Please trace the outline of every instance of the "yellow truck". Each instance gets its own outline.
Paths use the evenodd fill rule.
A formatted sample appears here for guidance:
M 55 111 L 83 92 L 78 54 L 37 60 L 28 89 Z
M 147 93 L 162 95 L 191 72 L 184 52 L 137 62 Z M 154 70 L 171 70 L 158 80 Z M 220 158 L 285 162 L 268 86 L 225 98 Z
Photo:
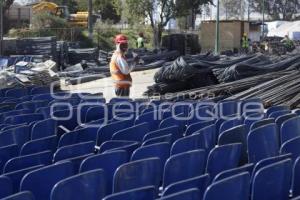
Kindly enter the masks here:
M 47 12 L 56 16 L 66 19 L 70 25 L 70 26 L 75 27 L 84 27 L 84 28 L 88 27 L 88 12 L 78 12 L 74 14 L 70 14 L 69 10 L 67 6 L 59 6 L 56 4 L 51 2 L 43 1 L 33 6 L 32 9 L 33 14 L 45 12 Z

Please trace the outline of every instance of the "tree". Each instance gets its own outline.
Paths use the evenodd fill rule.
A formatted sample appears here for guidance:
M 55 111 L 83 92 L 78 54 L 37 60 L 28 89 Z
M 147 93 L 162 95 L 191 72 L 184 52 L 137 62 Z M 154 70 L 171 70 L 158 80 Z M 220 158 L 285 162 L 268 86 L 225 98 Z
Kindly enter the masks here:
M 224 0 L 220 2 L 221 6 L 221 10 L 222 10 L 226 17 L 226 19 L 239 19 L 243 20 L 245 11 L 245 1 L 243 0 Z
M 128 13 L 133 17 L 139 18 L 143 18 L 147 21 L 149 21 L 151 26 L 153 30 L 154 38 L 154 43 L 155 47 L 159 47 L 161 42 L 162 34 L 164 28 L 168 23 L 172 19 L 178 17 L 185 16 L 189 15 L 189 11 L 191 10 L 195 13 L 199 12 L 200 5 L 213 1 L 211 0 L 176 0 L 178 1 L 170 0 L 126 0 L 126 5 L 129 12 Z
M 115 23 L 118 23 L 121 19 L 121 14 L 122 8 L 121 10 L 122 4 L 121 0 L 94 0 L 94 10 L 101 15 L 102 20 L 111 20 Z
M 4 25 L 3 23 L 4 32 L 5 34 L 8 30 L 9 26 L 8 21 L 9 21 L 6 16 L 5 14 L 9 9 L 14 2 L 14 0 L 4 0 L 3 3 L 3 13 L 2 13 L 4 17 L 3 20 Z
M 265 0 L 265 12 L 274 20 L 290 20 L 294 19 L 295 15 L 299 13 L 300 7 L 300 1 L 298 0 Z M 251 0 L 250 3 L 251 7 L 256 11 L 262 13 L 263 11 L 263 1 L 261 0 Z

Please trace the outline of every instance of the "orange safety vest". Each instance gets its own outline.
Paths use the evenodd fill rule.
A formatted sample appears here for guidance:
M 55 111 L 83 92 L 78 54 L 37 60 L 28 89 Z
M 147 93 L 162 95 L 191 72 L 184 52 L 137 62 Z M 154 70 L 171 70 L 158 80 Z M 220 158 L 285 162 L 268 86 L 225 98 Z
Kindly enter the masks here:
M 122 73 L 116 61 L 117 61 L 117 57 L 120 56 L 124 58 L 125 60 L 125 58 L 121 53 L 117 52 L 115 52 L 112 57 L 111 59 L 110 66 L 110 70 L 111 76 L 115 84 L 115 87 L 120 88 L 127 88 L 131 87 L 132 83 L 132 79 L 130 74 L 122 74 Z

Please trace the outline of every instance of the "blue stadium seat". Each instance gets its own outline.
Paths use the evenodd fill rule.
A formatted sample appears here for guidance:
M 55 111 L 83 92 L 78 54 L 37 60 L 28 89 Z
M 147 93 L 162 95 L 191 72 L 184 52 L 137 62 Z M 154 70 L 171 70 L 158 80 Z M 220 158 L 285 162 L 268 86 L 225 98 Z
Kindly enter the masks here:
M 48 165 L 52 163 L 52 152 L 50 151 L 46 151 L 38 153 L 24 156 L 22 156 L 13 158 L 6 162 L 5 167 L 4 165 L 3 173 L 7 173 L 20 170 L 26 168 L 27 168 L 38 165 Z
M 30 124 L 32 122 L 42 120 L 44 119 L 44 116 L 40 114 L 21 114 L 23 115 L 19 115 L 8 117 L 6 118 L 4 122 L 8 124 L 14 124 L 12 125 L 22 124 L 27 123 L 25 124 Z
M 60 139 L 58 144 L 58 148 L 65 146 L 81 143 L 85 142 L 94 141 L 96 145 L 97 132 L 99 128 L 97 127 L 88 127 L 86 128 L 78 129 L 74 131 L 72 131 L 68 133 L 63 134 Z
M 143 140 L 144 141 L 154 138 L 161 137 L 161 136 L 170 135 L 171 133 L 172 137 L 172 143 L 181 137 L 183 136 L 179 134 L 179 127 L 177 126 L 170 126 L 172 127 L 168 127 L 163 129 L 158 129 L 158 130 L 147 133 L 144 137 Z
M 241 143 L 242 145 L 242 149 L 241 162 L 242 164 L 247 163 L 248 163 L 247 148 L 247 137 L 246 126 L 244 125 L 240 125 L 223 132 L 219 135 L 218 143 L 220 146 L 223 145 L 235 143 Z
M 2 174 L 3 168 L 4 166 L 7 161 L 12 158 L 18 156 L 19 152 L 19 147 L 17 145 L 13 144 L 11 145 L 0 147 L 0 171 Z
M 51 92 L 50 89 L 50 87 L 46 87 L 42 86 L 43 87 L 35 87 L 31 89 L 30 94 L 31 95 L 32 95 L 47 94 Z
M 235 143 L 237 144 L 232 144 L 221 146 L 216 147 L 209 153 L 207 163 L 207 167 L 206 172 L 211 175 L 210 176 L 213 180 L 216 175 L 223 171 L 230 169 L 236 168 L 238 165 L 240 161 L 241 156 L 242 144 L 240 143 Z
M 270 124 L 256 129 L 250 132 L 248 136 L 248 152 L 249 162 L 254 163 L 256 163 L 265 158 L 278 156 L 279 152 L 279 144 L 277 131 L 277 125 L 275 124 Z
M 293 113 L 285 115 L 284 115 L 280 117 L 278 117 L 275 121 L 275 122 L 277 125 L 279 129 L 280 130 L 283 123 L 286 121 L 295 117 L 297 117 L 297 114 Z
M 28 95 L 28 93 L 27 89 L 23 88 L 19 88 L 21 89 L 11 89 L 6 91 L 5 93 L 5 97 L 9 97 L 18 98 Z
M 96 120 L 102 119 L 105 118 L 108 120 L 111 119 L 111 113 L 108 107 L 108 109 L 107 109 L 103 106 L 97 106 L 89 108 L 86 114 L 85 121 L 86 123 L 89 122 Z
M 213 182 L 217 182 L 226 178 L 228 178 L 232 176 L 237 175 L 241 173 L 247 172 L 251 175 L 253 171 L 254 167 L 254 164 L 250 163 L 251 164 L 247 164 L 240 167 L 227 170 L 224 171 L 220 173 L 214 178 Z
M 271 165 L 278 162 L 288 159 L 290 159 L 291 155 L 292 154 L 284 154 L 286 155 L 281 155 L 274 157 L 267 158 L 262 160 L 257 163 L 256 164 L 254 167 L 252 175 L 252 181 L 254 177 L 254 176 L 256 173 L 257 172 L 261 169 L 269 165 Z
M 161 121 L 159 118 L 159 113 L 156 111 L 152 112 L 151 112 L 143 114 L 137 117 L 137 119 L 135 121 L 135 125 L 141 124 L 144 123 L 148 123 L 149 125 L 149 131 L 153 131 L 157 130 Z
M 240 102 L 238 101 L 232 100 L 234 101 L 225 101 L 217 103 L 217 106 L 216 104 L 218 111 L 217 109 L 218 113 L 217 111 L 219 117 L 221 118 L 230 116 L 235 115 L 237 115 L 239 111 L 239 106 Z
M 78 122 L 78 118 L 77 111 L 79 111 L 75 108 L 64 110 L 55 111 L 53 114 L 52 119 L 56 120 L 57 121 L 57 125 L 58 127 L 60 126 L 64 127 L 69 130 L 73 130 L 79 125 Z M 64 133 L 65 132 L 61 132 L 63 131 L 58 130 L 57 134 L 60 135 Z
M 56 162 L 70 158 L 72 158 L 85 155 L 88 154 L 93 153 L 94 151 L 95 142 L 91 141 L 90 142 L 86 142 L 68 146 L 62 147 L 58 149 L 57 150 L 54 155 L 53 158 L 53 162 Z
M 99 169 L 95 170 L 94 170 L 76 175 L 65 179 L 57 183 L 53 188 L 51 194 L 51 200 L 63 200 L 67 199 L 78 200 L 88 199 L 93 200 L 101 200 L 106 194 L 106 187 L 105 174 L 103 170 Z
M 168 135 L 167 135 L 155 138 L 149 139 L 150 140 L 143 141 L 142 146 L 147 146 L 159 143 L 167 143 L 171 145 L 172 143 L 172 135 L 170 134 Z
M 186 191 L 181 191 L 177 193 L 160 198 L 160 200 L 199 200 L 200 198 L 200 193 L 198 189 L 194 188 L 193 189 L 185 190 Z
M 73 107 L 76 106 L 77 106 L 81 103 L 81 99 L 79 98 L 70 98 L 66 99 L 57 99 L 53 100 L 46 105 L 44 106 L 53 106 L 55 103 L 55 105 L 64 104 L 62 105 L 67 104 Z
M 212 125 L 215 123 L 215 120 L 211 120 L 209 121 L 205 121 L 199 122 L 192 124 L 190 124 L 187 128 L 185 132 L 185 136 L 191 135 L 201 130 L 202 129 Z
M 43 100 L 45 101 L 31 101 L 23 102 L 17 105 L 16 106 L 16 110 L 20 110 L 25 109 L 32 111 L 33 114 L 38 108 L 47 106 L 48 105 L 48 101 Z
M 148 186 L 155 186 L 157 192 L 161 180 L 162 174 L 161 167 L 161 163 L 159 158 L 148 158 L 150 159 L 140 160 L 136 161 L 125 164 L 124 164 L 117 169 L 114 176 L 113 187 L 113 193 L 120 192 L 136 188 Z
M 28 155 L 40 152 L 49 150 L 50 151 L 53 153 L 57 150 L 56 149 L 58 142 L 58 137 L 56 136 L 51 136 L 45 138 L 34 140 L 29 141 L 23 145 L 20 151 L 20 154 L 21 156 Z
M 244 116 L 248 116 L 254 113 L 260 113 L 264 112 L 264 106 L 262 100 L 258 98 L 250 98 L 252 99 L 247 99 L 242 101 L 241 104 L 241 112 L 243 115 Z
M 68 161 L 72 162 L 74 171 L 75 174 L 79 173 L 80 166 L 83 160 L 84 160 L 90 157 L 96 155 L 93 153 L 88 153 L 90 154 L 86 154 L 78 156 L 68 158 L 57 162 L 58 163 L 62 163 Z
M 289 110 L 289 107 L 287 106 L 275 106 L 268 108 L 266 114 L 268 118 L 270 115 L 271 114 L 274 112 L 286 110 Z
M 2 199 L 3 200 L 36 200 L 31 192 L 27 191 L 23 192 L 22 192 L 14 194 L 10 196 L 8 196 Z
M 36 165 L 38 166 L 34 166 L 32 167 L 26 168 L 16 171 L 8 173 L 3 174 L 3 176 L 9 177 L 12 181 L 13 187 L 13 193 L 16 193 L 20 191 L 20 184 L 22 179 L 24 175 L 28 173 L 37 169 L 39 169 L 45 166 L 43 165 Z
M 266 125 L 270 124 L 274 124 L 275 122 L 276 121 L 272 118 L 266 118 L 268 119 L 264 119 L 256 122 L 251 125 L 250 130 L 251 131 L 257 128 L 259 128 Z
M 112 186 L 114 174 L 117 168 L 128 161 L 128 156 L 126 151 L 115 151 L 113 152 L 100 154 L 89 157 L 82 161 L 79 171 L 81 173 L 96 169 L 100 169 L 104 170 L 106 178 L 107 184 L 107 186 Z M 106 194 L 111 194 L 112 192 L 112 187 L 107 187 L 106 190 L 107 190 Z
M 112 98 L 109 103 L 113 104 L 116 103 L 129 102 L 133 101 L 133 100 L 129 98 L 125 98 L 115 97 L 117 98 Z
M 237 175 L 226 178 L 220 181 L 215 182 L 207 188 L 203 200 L 217 200 L 224 199 L 237 200 L 247 200 L 249 199 L 250 191 L 250 177 L 249 173 L 245 172 Z
M 110 123 L 101 127 L 98 131 L 97 136 L 97 146 L 99 146 L 104 142 L 110 140 L 114 134 L 115 133 L 119 131 L 133 126 L 133 122 L 126 120 L 127 121 L 123 121 L 112 123 Z
M 190 112 L 189 117 L 193 116 L 192 117 L 192 118 L 187 120 L 187 125 L 189 125 L 197 123 L 203 121 L 212 121 L 210 120 L 214 117 L 211 116 L 212 111 L 212 107 L 208 106 L 202 106 L 204 107 L 199 107 L 194 110 Z
M 12 181 L 9 177 L 3 176 L 1 176 L 0 179 L 0 198 L 2 198 L 13 194 L 13 186 Z
M 245 126 L 246 124 L 246 129 L 249 134 L 249 132 L 251 127 L 253 123 L 254 123 L 261 120 L 265 119 L 265 114 L 261 113 L 255 113 L 257 114 L 252 114 L 246 117 L 244 121 Z
M 55 120 L 51 119 L 46 119 L 35 123 L 32 128 L 31 133 L 31 139 L 34 140 L 56 135 L 57 131 L 57 123 Z
M 7 112 L 2 113 L 0 114 L 0 118 L 1 122 L 4 122 L 4 119 L 9 117 L 12 116 L 25 114 L 29 114 L 33 112 L 30 110 L 24 109 L 22 110 L 15 110 Z
M 292 139 L 288 141 L 283 144 L 282 145 L 280 151 L 281 154 L 291 154 L 291 158 L 294 162 L 300 155 L 300 137 L 299 137 Z
M 141 160 L 153 157 L 159 157 L 162 165 L 161 168 L 163 172 L 163 169 L 166 161 L 170 156 L 170 144 L 166 143 L 157 143 L 159 144 L 155 144 L 138 148 L 133 153 L 131 157 L 131 161 Z
M 219 131 L 219 135 L 225 131 L 226 131 L 233 128 L 237 126 L 239 126 L 243 124 L 243 120 L 242 119 L 234 118 L 235 119 L 231 119 L 226 121 L 221 124 Z
M 208 186 L 210 182 L 210 179 L 208 174 L 204 174 L 206 175 L 199 176 L 184 180 L 176 182 L 170 185 L 164 189 L 162 196 L 165 196 L 177 193 L 181 191 L 187 190 L 189 189 L 196 188 L 198 189 L 200 194 L 200 198 L 198 199 L 202 199 L 205 191 Z
M 173 145 L 171 151 L 171 155 L 173 155 L 183 153 L 189 151 L 200 149 L 206 149 L 210 150 L 211 147 L 214 146 L 213 140 L 214 136 L 210 133 L 209 132 L 205 132 L 199 131 L 194 134 L 177 140 Z
M 151 200 L 155 199 L 156 195 L 155 192 L 156 192 L 154 187 L 152 186 L 148 186 L 146 187 L 145 187 L 129 190 L 123 192 L 117 193 L 110 195 L 106 196 L 103 200 Z
M 148 123 L 144 123 L 137 125 L 130 128 L 124 129 L 120 131 L 119 131 L 113 135 L 112 140 L 128 140 L 141 142 L 146 134 L 149 132 L 149 127 Z
M 165 188 L 171 184 L 180 181 L 198 176 L 203 175 L 205 171 L 206 161 L 206 154 L 204 150 L 193 150 L 195 151 L 191 151 L 175 155 L 170 157 L 166 162 L 164 171 L 163 184 L 163 188 Z
M 185 117 L 181 114 L 177 116 L 176 117 L 176 118 L 172 116 L 166 119 L 162 120 L 159 126 L 159 129 L 161 129 L 169 127 L 176 125 L 179 127 L 179 133 L 183 135 L 184 131 L 185 133 L 186 126 L 185 128 L 186 124 L 186 120 L 183 120 L 187 118 Z
M 55 164 L 35 170 L 26 174 L 23 178 L 20 185 L 20 191 L 31 191 L 37 199 L 50 199 L 51 190 L 55 184 L 62 180 L 74 175 L 73 166 L 71 162 L 63 162 L 65 163 L 61 163 Z
M 28 96 L 24 96 L 18 99 L 22 100 L 21 101 L 21 102 L 32 101 L 32 100 L 34 96 L 35 95 L 26 95 Z
M 251 193 L 251 200 L 289 200 L 289 195 L 290 185 L 292 178 L 292 161 L 289 159 L 273 164 L 267 166 L 259 170 L 255 175 L 253 181 L 253 185 Z
M 293 171 L 292 188 L 292 195 L 295 196 L 300 196 L 300 156 L 294 163 L 293 167 Z
M 300 200 L 300 196 L 296 197 L 291 199 L 292 200 Z
M 28 141 L 29 141 L 30 137 L 30 131 L 28 126 L 21 126 L 16 128 L 1 132 L 0 137 L 0 147 L 6 146 L 14 144 L 17 144 L 19 149 L 23 146 L 22 145 Z
M 286 121 L 282 124 L 280 133 L 281 135 L 281 144 L 282 144 L 289 140 L 300 136 L 300 117 L 294 117 L 296 118 L 292 118 Z
M 277 119 L 277 118 L 291 113 L 291 111 L 289 110 L 280 110 L 282 111 L 278 111 L 270 113 L 269 118 Z

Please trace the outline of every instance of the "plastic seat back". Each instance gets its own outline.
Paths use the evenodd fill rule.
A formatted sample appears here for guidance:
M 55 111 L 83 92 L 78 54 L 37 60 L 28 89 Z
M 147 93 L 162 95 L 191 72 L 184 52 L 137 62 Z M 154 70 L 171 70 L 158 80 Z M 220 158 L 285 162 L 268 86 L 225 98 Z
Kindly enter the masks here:
M 140 160 L 136 161 L 125 164 L 124 164 L 117 169 L 114 176 L 113 187 L 113 191 L 114 193 L 128 190 L 132 189 L 152 185 L 150 186 L 155 186 L 157 192 L 161 180 L 162 174 L 161 167 L 161 163 L 159 158 L 148 158 L 150 159 Z
M 37 169 L 39 169 L 45 166 L 43 165 L 36 165 L 38 166 L 34 166 L 32 167 L 26 168 L 16 171 L 8 173 L 3 174 L 3 176 L 9 177 L 12 181 L 13 187 L 13 193 L 16 193 L 20 191 L 20 185 L 21 181 L 25 174 L 26 174 Z
M 137 125 L 143 123 L 148 123 L 149 125 L 149 131 L 152 131 L 157 130 L 161 121 L 161 120 L 158 119 L 159 115 L 158 117 L 158 112 L 156 111 L 152 112 L 151 112 L 143 114 L 137 117 L 137 119 L 135 121 L 135 125 Z
M 27 168 L 38 165 L 48 165 L 52 163 L 52 152 L 50 151 L 46 151 L 38 153 L 24 156 L 22 156 L 13 158 L 8 161 L 7 162 L 4 167 L 3 173 L 7 173 Z
M 89 157 L 82 161 L 79 171 L 81 173 L 86 172 L 91 170 L 100 169 L 104 170 L 106 178 L 107 184 L 108 187 L 112 185 L 113 181 L 114 174 L 117 168 L 128 161 L 128 156 L 126 151 L 115 151 L 113 152 L 100 154 Z M 112 190 L 111 186 L 106 188 L 106 194 L 111 194 Z
M 166 143 L 159 143 L 157 144 L 141 147 L 134 151 L 131 157 L 131 161 L 133 161 L 145 159 L 153 157 L 159 157 L 162 165 L 161 167 L 162 171 L 166 161 L 170 156 L 170 144 Z
M 50 91 L 50 87 L 36 87 L 32 89 L 31 88 L 30 94 L 33 95 L 44 94 L 48 94 L 52 91 Z
M 269 118 L 277 119 L 277 118 L 291 113 L 291 111 L 289 110 L 284 110 L 280 111 L 272 112 L 269 116 Z
M 296 117 L 291 119 L 290 119 L 286 121 L 282 124 L 280 132 L 281 134 L 281 142 L 282 144 L 289 140 L 300 136 L 300 117 Z
M 155 187 L 151 186 L 146 186 L 148 187 L 145 187 L 129 190 L 123 192 L 117 193 L 110 195 L 106 196 L 103 200 L 133 200 L 131 199 L 138 200 L 151 200 L 155 199 L 156 195 Z
M 20 151 L 20 154 L 21 156 L 28 155 L 40 152 L 50 150 L 53 154 L 56 150 L 56 149 L 58 142 L 58 137 L 56 136 L 49 136 L 51 137 L 41 138 L 43 139 L 32 140 L 28 142 L 23 145 Z
M 207 167 L 206 172 L 211 175 L 212 180 L 218 174 L 223 171 L 235 168 L 237 167 L 240 161 L 241 156 L 242 144 L 238 143 L 234 144 L 232 144 L 221 146 L 219 146 L 215 148 L 209 153 L 207 163 Z
M 2 198 L 13 194 L 13 186 L 12 182 L 10 178 L 5 176 L 1 176 L 0 179 L 0 198 Z
M 243 173 L 226 178 L 220 181 L 215 182 L 207 188 L 203 200 L 218 200 L 222 199 L 239 200 L 247 200 L 249 199 L 250 191 L 250 177 L 249 173 L 245 172 L 246 173 Z
M 219 134 L 221 134 L 223 132 L 233 128 L 237 126 L 239 126 L 243 124 L 243 120 L 242 119 L 234 118 L 236 119 L 231 119 L 226 121 L 222 123 L 219 130 Z
M 299 158 L 294 162 L 293 171 L 293 175 L 292 188 L 292 192 L 293 196 L 300 196 L 300 158 Z
M 144 137 L 143 140 L 144 141 L 154 138 L 161 137 L 166 135 L 170 135 L 171 133 L 172 137 L 172 142 L 173 142 L 181 137 L 179 133 L 179 127 L 177 126 L 170 126 L 172 127 L 168 127 L 163 129 L 158 129 L 158 130 L 147 133 Z
M 35 170 L 26 174 L 23 178 L 20 185 L 20 191 L 31 191 L 37 199 L 50 199 L 50 197 L 51 191 L 54 185 L 60 181 L 74 175 L 73 166 L 71 162 L 65 162 L 63 163 L 55 164 Z
M 164 189 L 162 196 L 165 196 L 177 193 L 181 191 L 186 190 L 193 188 L 197 188 L 199 191 L 200 195 L 200 199 L 202 199 L 205 191 L 208 186 L 210 182 L 210 179 L 208 174 L 204 174 L 206 175 L 199 176 L 184 180 L 176 182 L 170 185 Z
M 74 157 L 76 157 L 88 154 L 95 152 L 94 151 L 95 142 L 91 141 L 91 142 L 80 143 L 78 144 L 62 147 L 58 149 L 57 150 L 54 155 L 53 157 L 53 161 L 55 162 L 63 160 Z
M 275 106 L 268 108 L 266 114 L 269 118 L 270 114 L 274 113 L 275 112 L 287 110 L 289 110 L 289 107 L 287 106 Z
M 235 127 L 223 132 L 219 135 L 218 143 L 220 146 L 234 143 L 241 143 L 242 145 L 242 149 L 241 162 L 242 164 L 247 163 L 248 163 L 247 148 L 247 136 L 246 127 L 245 125 L 242 125 Z
M 125 140 L 136 141 L 141 142 L 146 134 L 149 132 L 149 127 L 148 123 L 145 123 L 141 124 L 119 131 L 113 135 L 112 140 Z
M 168 186 L 173 183 L 187 179 L 202 175 L 205 171 L 206 159 L 206 154 L 204 150 L 193 150 L 195 151 L 191 151 L 175 155 L 170 157 L 167 161 L 165 165 L 163 181 L 163 188 L 167 187 Z
M 29 93 L 28 92 L 26 89 L 22 88 L 20 89 L 11 89 L 7 91 L 6 90 L 5 97 L 9 97 L 18 98 L 25 96 Z
M 263 159 L 270 157 L 274 157 L 278 155 L 279 154 L 279 150 L 278 133 L 276 124 L 270 124 L 256 129 L 250 132 L 248 136 L 248 152 L 249 162 L 254 163 L 256 163 Z
M 96 142 L 98 127 L 96 127 L 92 126 L 94 127 L 88 127 L 80 129 L 78 129 L 62 135 L 60 139 L 58 144 L 58 148 L 61 147 L 65 146 L 72 145 L 79 143 L 87 142 L 92 141 Z
M 1 132 L 0 137 L 0 146 L 6 146 L 15 144 L 18 145 L 19 150 L 25 142 L 26 143 L 30 138 L 30 131 L 28 126 L 21 126 L 16 128 Z
M 30 124 L 32 122 L 39 121 L 44 119 L 43 115 L 39 114 L 23 114 L 21 115 L 20 115 L 9 117 L 5 119 L 5 123 L 16 125 L 19 124 L 25 124 L 23 123 Z
M 200 131 L 202 129 L 212 125 L 215 123 L 215 120 L 209 120 L 211 121 L 207 121 L 197 122 L 193 124 L 190 124 L 187 128 L 185 132 L 185 134 L 186 136 L 191 135 L 195 133 Z
M 31 135 L 32 140 L 34 140 L 44 138 L 51 136 L 56 135 L 57 131 L 57 122 L 55 120 L 51 119 L 47 119 L 40 121 L 34 124 L 32 128 Z
M 98 170 L 94 170 L 76 175 L 65 179 L 57 183 L 53 188 L 51 194 L 51 200 L 63 200 L 67 199 L 78 200 L 86 199 L 101 200 L 106 194 L 106 184 L 104 171 L 100 169 L 96 169 Z
M 291 158 L 294 162 L 300 155 L 300 147 L 299 149 L 300 143 L 300 137 L 298 137 L 293 139 L 292 139 L 288 141 L 283 144 L 282 144 L 280 152 L 282 154 L 291 154 Z
M 282 161 L 269 165 L 259 170 L 255 175 L 253 181 L 253 185 L 251 194 L 251 200 L 262 200 L 260 199 L 269 200 L 289 200 L 289 195 L 290 185 L 292 178 L 292 161 L 289 159 Z M 268 184 L 266 184 L 266 179 L 267 181 Z
M 98 131 L 97 136 L 97 146 L 99 146 L 103 143 L 109 140 L 111 140 L 112 137 L 115 133 L 124 129 L 126 129 L 133 126 L 133 122 L 126 120 L 127 121 L 122 121 L 118 122 L 110 123 L 101 127 Z
M 147 140 L 142 143 L 142 146 L 147 146 L 156 144 L 161 143 L 165 143 L 172 144 L 172 136 L 171 134 L 169 135 L 162 136 L 160 137 L 154 138 Z
M 16 194 L 9 196 L 6 197 L 1 200 L 36 200 L 31 192 L 27 191 L 23 192 L 17 193 Z
M 18 156 L 19 152 L 19 149 L 17 145 L 14 144 L 12 145 L 1 147 L 0 148 L 0 161 L 1 159 L 0 166 L 0 171 L 2 174 L 3 168 L 4 166 L 7 161 L 14 157 Z

